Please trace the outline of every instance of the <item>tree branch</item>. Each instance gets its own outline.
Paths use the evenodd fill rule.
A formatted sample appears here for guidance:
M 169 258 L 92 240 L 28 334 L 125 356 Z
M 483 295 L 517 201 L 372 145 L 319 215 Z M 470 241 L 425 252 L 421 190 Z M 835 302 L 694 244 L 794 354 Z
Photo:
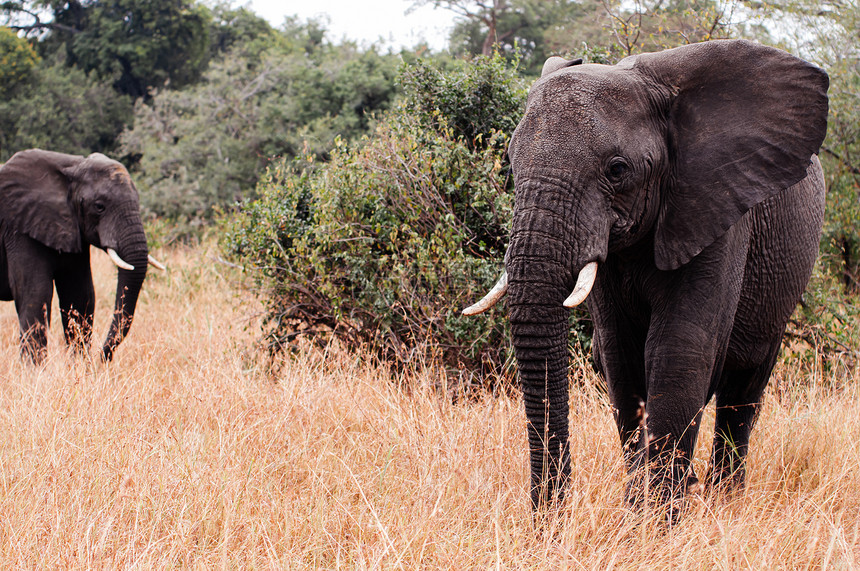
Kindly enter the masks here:
M 850 173 L 856 175 L 860 175 L 860 168 L 856 167 L 838 153 L 827 147 L 823 146 L 820 148 L 826 153 L 844 164 L 848 169 Z

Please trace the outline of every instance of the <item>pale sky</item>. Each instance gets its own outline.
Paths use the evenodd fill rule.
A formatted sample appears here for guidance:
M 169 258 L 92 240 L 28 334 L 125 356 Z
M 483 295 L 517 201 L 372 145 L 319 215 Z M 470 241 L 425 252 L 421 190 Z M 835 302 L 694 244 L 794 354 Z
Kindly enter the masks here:
M 329 40 L 337 41 L 347 38 L 366 45 L 381 40 L 383 46 L 395 49 L 412 47 L 424 40 L 436 51 L 447 47 L 447 39 L 454 16 L 450 11 L 424 6 L 407 15 L 406 11 L 413 5 L 411 0 L 247 0 L 247 6 L 276 26 L 280 26 L 286 16 L 296 15 L 301 19 L 320 16 L 328 19 L 327 27 Z

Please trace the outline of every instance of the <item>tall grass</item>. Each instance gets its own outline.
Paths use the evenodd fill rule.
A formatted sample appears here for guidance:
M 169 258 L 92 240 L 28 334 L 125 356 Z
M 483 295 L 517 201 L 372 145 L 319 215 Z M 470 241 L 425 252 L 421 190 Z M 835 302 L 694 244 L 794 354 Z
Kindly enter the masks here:
M 429 367 L 397 380 L 384 368 L 336 348 L 312 351 L 288 360 L 272 374 L 254 352 L 256 303 L 236 293 L 234 271 L 215 263 L 206 247 L 160 251 L 171 271 L 148 277 L 132 331 L 109 367 L 66 355 L 55 309 L 48 362 L 36 368 L 18 359 L 17 324 L 12 304 L 3 304 L 0 315 L 0 568 L 302 568 L 739 569 L 856 568 L 860 563 L 860 372 L 799 372 L 782 364 L 777 370 L 753 439 L 747 490 L 733 497 L 696 497 L 682 522 L 667 532 L 628 512 L 622 504 L 624 470 L 609 407 L 594 375 L 583 365 L 576 371 L 581 385 L 571 396 L 573 479 L 566 506 L 537 531 L 528 504 L 524 414 L 514 393 L 460 400 L 440 397 L 441 374 Z M 105 256 L 94 251 L 99 335 L 106 333 L 115 274 Z M 705 474 L 713 414 L 708 410 L 696 458 L 697 472 Z

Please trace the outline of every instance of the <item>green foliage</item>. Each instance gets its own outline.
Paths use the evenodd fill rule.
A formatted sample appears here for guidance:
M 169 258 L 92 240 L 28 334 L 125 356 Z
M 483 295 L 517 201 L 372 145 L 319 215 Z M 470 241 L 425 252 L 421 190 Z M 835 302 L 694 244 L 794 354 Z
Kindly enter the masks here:
M 338 46 L 315 42 L 315 25 L 290 29 L 289 41 L 274 43 L 261 53 L 242 44 L 212 64 L 199 83 L 183 90 L 163 90 L 155 93 L 150 103 L 136 105 L 134 127 L 122 135 L 122 153 L 139 158 L 135 175 L 141 191 L 142 206 L 152 215 L 182 220 L 208 219 L 216 206 L 225 207 L 252 194 L 258 178 L 272 156 L 293 157 L 307 152 L 325 156 L 337 136 L 350 140 L 368 131 L 371 114 L 388 108 L 395 94 L 396 57 L 377 54 L 375 50 L 358 51 L 351 43 Z
M 168 80 L 177 88 L 197 80 L 206 65 L 209 45 L 207 11 L 187 0 L 161 0 L 157 2 L 146 2 L 139 0 L 103 0 L 86 4 L 86 25 L 74 34 L 67 44 L 71 64 L 76 65 L 88 72 L 93 71 L 101 78 L 115 78 L 115 84 L 119 92 L 136 98 L 146 95 L 150 88 L 161 86 Z M 60 10 L 56 18 L 62 22 L 64 12 Z
M 480 60 L 478 65 L 459 66 L 460 69 L 444 72 L 421 60 L 402 68 L 399 81 L 408 95 L 404 109 L 427 128 L 440 132 L 449 127 L 453 136 L 462 140 L 473 149 L 484 145 L 482 138 L 491 133 L 498 132 L 512 133 L 516 127 L 523 105 L 520 80 L 512 74 L 502 58 L 497 56 Z
M 525 90 L 498 57 L 480 59 L 449 76 L 438 77 L 422 63 L 404 72 L 405 103 L 381 118 L 372 136 L 353 146 L 339 140 L 328 163 L 282 161 L 270 167 L 260 186 L 261 199 L 244 205 L 238 216 L 228 222 L 224 247 L 241 262 L 267 292 L 268 313 L 266 328 L 271 349 L 279 349 L 300 336 L 337 336 L 352 346 L 369 345 L 383 358 L 404 366 L 416 357 L 437 356 L 451 367 L 464 367 L 471 372 L 499 371 L 510 358 L 503 312 L 494 310 L 480 319 L 462 317 L 459 310 L 483 296 L 501 271 L 513 201 L 512 182 L 503 161 L 509 134 L 494 127 L 515 125 L 524 103 Z M 457 76 L 465 100 L 480 100 L 488 93 L 496 93 L 500 104 L 485 98 L 488 107 L 479 115 L 466 104 L 462 115 L 435 91 L 440 84 L 452 85 Z
M 824 250 L 822 258 L 816 267 L 802 303 L 795 312 L 787 328 L 783 350 L 783 359 L 794 362 L 800 367 L 812 369 L 818 367 L 843 372 L 855 370 L 860 362 L 860 337 L 857 333 L 860 328 L 860 304 L 855 296 L 846 295 L 840 279 L 828 270 L 828 253 Z
M 23 85 L 28 83 L 31 79 L 33 70 L 39 61 L 37 54 L 28 41 L 18 37 L 9 27 L 0 27 L 0 97 L 5 98 L 12 96 Z
M 132 106 L 129 97 L 117 95 L 110 85 L 76 68 L 68 68 L 62 63 L 47 65 L 41 65 L 34 69 L 29 82 L 18 87 L 14 97 L 0 100 L 0 160 L 5 161 L 18 150 L 36 147 L 74 154 L 87 155 L 92 152 L 112 153 L 115 139 L 132 116 Z
M 856 296 L 860 295 L 860 58 L 856 53 L 852 58 L 841 57 L 827 66 L 831 78 L 830 97 L 830 118 L 828 124 L 828 134 L 824 144 L 821 156 L 827 180 L 828 191 L 825 224 L 822 239 L 822 250 L 826 254 L 830 269 L 843 285 L 845 291 Z M 855 12 L 855 26 L 860 20 L 860 7 Z M 855 35 L 860 27 L 855 27 Z

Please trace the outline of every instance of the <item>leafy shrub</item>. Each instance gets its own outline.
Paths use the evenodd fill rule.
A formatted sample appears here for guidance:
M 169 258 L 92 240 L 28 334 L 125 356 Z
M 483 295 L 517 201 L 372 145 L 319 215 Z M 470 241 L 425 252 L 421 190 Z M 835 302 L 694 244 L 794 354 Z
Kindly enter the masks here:
M 311 157 L 301 161 L 282 161 L 271 166 L 259 186 L 260 199 L 242 206 L 240 214 L 227 222 L 225 248 L 245 265 L 267 292 L 268 313 L 265 326 L 271 350 L 278 350 L 301 336 L 337 336 L 352 346 L 369 345 L 383 358 L 402 365 L 428 354 L 442 359 L 448 366 L 483 372 L 497 370 L 510 360 L 503 311 L 493 311 L 480 320 L 460 315 L 461 308 L 478 299 L 497 280 L 502 266 L 513 202 L 512 181 L 504 162 L 509 134 L 524 104 L 525 90 L 499 56 L 479 59 L 451 73 L 460 79 L 458 94 L 468 101 L 481 101 L 482 109 L 465 104 L 461 109 L 439 86 L 450 83 L 453 77 L 435 73 L 422 63 L 403 71 L 405 98 L 400 106 L 380 118 L 373 135 L 352 146 L 339 139 L 327 164 L 316 164 Z
M 483 137 L 490 133 L 499 132 L 511 134 L 516 127 L 522 111 L 523 103 L 521 81 L 505 65 L 498 55 L 471 68 L 445 73 L 421 60 L 401 70 L 400 82 L 408 95 L 404 107 L 425 128 L 438 133 L 449 127 L 453 136 L 461 140 L 472 149 L 483 146 Z

